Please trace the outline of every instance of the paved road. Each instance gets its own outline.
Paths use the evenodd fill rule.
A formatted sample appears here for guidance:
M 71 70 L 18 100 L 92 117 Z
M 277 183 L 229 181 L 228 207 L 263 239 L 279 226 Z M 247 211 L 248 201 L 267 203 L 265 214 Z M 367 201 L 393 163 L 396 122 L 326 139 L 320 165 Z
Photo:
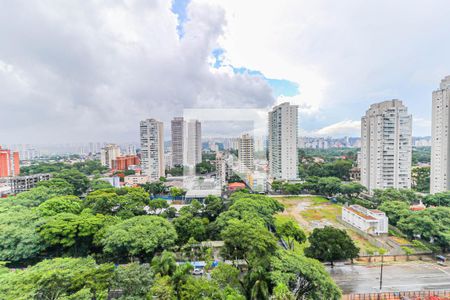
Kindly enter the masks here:
M 384 265 L 383 278 L 383 292 L 401 291 L 438 290 L 450 290 L 450 267 L 443 267 L 434 263 L 414 262 L 410 262 L 400 264 Z M 329 267 L 327 268 L 334 280 L 341 288 L 345 294 L 354 293 L 358 293 L 379 292 L 379 286 L 380 266 L 346 266 L 337 266 L 332 269 Z

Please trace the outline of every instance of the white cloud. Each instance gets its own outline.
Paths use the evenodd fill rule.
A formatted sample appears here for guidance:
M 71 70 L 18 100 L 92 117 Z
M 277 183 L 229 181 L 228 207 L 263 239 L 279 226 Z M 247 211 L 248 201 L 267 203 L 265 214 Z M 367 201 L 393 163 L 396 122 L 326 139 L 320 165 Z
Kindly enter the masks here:
M 308 123 L 308 127 L 319 127 L 330 121 L 337 122 L 343 119 L 353 119 L 362 115 L 371 103 L 396 98 L 402 99 L 416 117 L 430 118 L 431 91 L 437 87 L 441 78 L 450 72 L 450 58 L 447 54 L 450 49 L 450 41 L 442 39 L 450 25 L 450 7 L 446 1 L 440 0 L 429 1 L 426 5 L 418 1 L 402 0 L 393 2 L 387 0 L 362 2 L 357 0 L 344 1 L 328 1 L 286 0 L 278 1 L 204 0 L 216 3 L 225 9 L 227 24 L 221 44 L 225 50 L 226 60 L 231 64 L 261 71 L 268 77 L 285 79 L 299 83 L 300 95 L 289 99 L 305 108 L 303 113 L 320 117 Z M 430 129 L 420 128 L 424 132 Z
M 237 75 L 224 69 L 212 71 L 208 62 L 212 50 L 218 47 L 218 40 L 223 33 L 225 18 L 223 9 L 214 5 L 193 1 L 188 8 L 189 19 L 184 26 L 184 37 L 180 39 L 177 33 L 177 17 L 171 10 L 171 0 L 138 1 L 95 2 L 15 1 L 3 6 L 0 12 L 0 34 L 5 42 L 0 44 L 0 117 L 2 124 L 0 139 L 3 143 L 23 143 L 100 140 L 107 141 L 135 141 L 138 137 L 138 123 L 141 119 L 153 117 L 166 121 L 176 115 L 181 115 L 184 108 L 205 107 L 267 107 L 275 102 L 268 84 L 262 79 L 249 76 L 245 74 Z
M 33 1 L 17 0 L 4 5 L 0 11 L 0 35 L 5 42 L 0 44 L 0 118 L 2 125 L 0 136 L 2 143 L 17 142 L 97 140 L 137 140 L 138 120 L 152 116 L 167 121 L 173 116 L 182 114 L 182 108 L 203 107 L 251 107 L 266 108 L 275 102 L 290 101 L 300 106 L 301 124 L 308 132 L 323 131 L 327 124 L 358 119 L 372 103 L 394 98 L 402 99 L 415 118 L 414 135 L 430 135 L 429 122 L 419 122 L 431 118 L 431 91 L 437 87 L 441 78 L 450 73 L 450 40 L 441 38 L 448 35 L 450 8 L 446 0 L 432 0 L 424 4 L 418 1 L 371 1 L 347 0 L 344 5 L 341 1 L 270 0 L 192 0 L 188 10 L 189 20 L 184 26 L 184 37 L 180 40 L 177 34 L 177 16 L 170 11 L 172 0 L 95 1 Z M 262 78 L 233 73 L 230 67 L 211 68 L 211 51 L 219 47 L 224 49 L 223 59 L 226 64 L 260 71 L 268 78 L 285 79 L 299 84 L 299 95 L 274 99 L 268 85 Z

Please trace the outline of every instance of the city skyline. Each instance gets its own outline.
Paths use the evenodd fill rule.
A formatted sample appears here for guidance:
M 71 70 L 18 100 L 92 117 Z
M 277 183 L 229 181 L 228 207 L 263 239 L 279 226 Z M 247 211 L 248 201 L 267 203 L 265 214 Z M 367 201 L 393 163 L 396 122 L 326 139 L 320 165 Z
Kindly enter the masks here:
M 402 99 L 413 116 L 413 136 L 431 136 L 431 94 L 436 83 L 450 73 L 449 42 L 442 38 L 450 24 L 448 17 L 450 8 L 441 1 L 431 1 L 425 6 L 407 1 L 368 3 L 362 7 L 357 1 L 350 1 L 345 7 L 337 4 L 326 5 L 322 2 L 286 1 L 279 5 L 270 2 L 260 3 L 257 15 L 251 2 L 187 0 L 158 0 L 151 3 L 137 1 L 120 3 L 110 6 L 98 3 L 17 2 L 2 9 L 0 32 L 10 42 L 0 45 L 0 116 L 3 126 L 0 136 L 1 144 L 106 140 L 115 141 L 138 140 L 134 124 L 149 116 L 156 116 L 166 123 L 187 108 L 208 108 L 241 107 L 266 109 L 285 101 L 299 106 L 300 131 L 303 136 L 356 136 L 360 129 L 358 117 L 372 103 L 394 98 Z M 26 22 L 19 22 L 14 16 L 20 12 Z M 328 37 L 317 42 L 317 35 Z M 375 45 L 390 45 L 381 48 Z

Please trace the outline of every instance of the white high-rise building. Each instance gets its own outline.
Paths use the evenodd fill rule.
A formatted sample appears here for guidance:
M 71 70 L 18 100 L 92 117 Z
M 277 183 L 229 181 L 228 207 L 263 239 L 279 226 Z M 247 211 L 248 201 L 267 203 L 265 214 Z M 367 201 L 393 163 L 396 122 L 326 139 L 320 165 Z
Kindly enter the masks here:
M 102 148 L 101 151 L 101 162 L 102 166 L 105 166 L 109 168 L 112 168 L 112 161 L 116 159 L 117 157 L 121 155 L 121 151 L 119 146 L 115 144 L 109 144 Z
M 201 130 L 201 123 L 196 120 L 190 120 L 186 122 L 185 131 L 185 147 L 184 151 L 185 153 L 185 157 L 184 164 L 188 166 L 194 167 L 202 161 L 202 153 Z
M 397 189 L 409 189 L 411 185 L 412 132 L 412 116 L 408 114 L 407 107 L 399 100 L 391 100 L 371 105 L 365 116 L 361 118 L 361 156 L 360 154 L 361 183 L 372 193 L 374 189 L 396 188 Z
M 432 93 L 432 141 L 431 164 L 430 187 L 430 193 L 432 194 L 440 192 L 444 192 L 450 190 L 450 136 L 449 132 L 450 126 L 450 76 L 446 76 L 440 83 L 440 88 Z
M 294 180 L 297 179 L 298 157 L 297 151 L 298 127 L 298 106 L 285 102 L 273 108 L 273 109 L 269 114 L 268 135 L 269 165 L 270 176 L 274 179 Z
M 164 151 L 164 136 L 163 123 L 154 119 L 148 119 L 140 122 L 140 131 L 141 153 L 141 165 L 143 174 L 148 176 L 150 181 L 155 181 L 160 179 L 158 178 L 165 176 Z
M 183 117 L 175 117 L 171 122 L 171 138 L 172 160 L 172 166 L 182 166 L 184 162 L 183 160 L 184 150 L 184 133 L 185 123 Z
M 250 172 L 254 170 L 254 141 L 252 136 L 248 134 L 244 134 L 239 138 L 238 151 L 238 155 L 240 167 L 240 172 L 245 173 L 246 173 Z

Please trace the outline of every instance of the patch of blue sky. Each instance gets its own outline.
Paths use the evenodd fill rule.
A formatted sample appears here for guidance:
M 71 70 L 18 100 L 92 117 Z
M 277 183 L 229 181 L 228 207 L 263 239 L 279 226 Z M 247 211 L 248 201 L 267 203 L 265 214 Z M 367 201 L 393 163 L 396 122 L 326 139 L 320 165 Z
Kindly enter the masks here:
M 276 97 L 283 95 L 284 96 L 291 97 L 299 94 L 299 85 L 296 83 L 288 80 L 282 79 L 274 79 L 265 77 L 263 73 L 257 70 L 253 70 L 242 67 L 238 67 L 230 66 L 235 74 L 247 74 L 251 76 L 261 77 L 263 79 L 268 83 L 272 90 L 273 96 Z M 215 59 L 214 63 L 211 65 L 215 68 L 220 68 L 223 64 L 223 58 L 224 50 L 220 48 L 217 48 L 212 51 L 212 55 Z
M 182 38 L 184 34 L 183 24 L 188 20 L 187 14 L 187 7 L 191 0 L 172 0 L 172 12 L 176 14 L 178 17 L 178 22 L 177 31 L 180 38 Z
M 299 94 L 300 93 L 299 89 L 299 85 L 296 83 L 288 80 L 282 79 L 275 79 L 265 78 L 272 90 L 274 97 L 277 97 L 282 95 L 284 96 L 291 97 Z
M 217 48 L 212 51 L 212 54 L 215 59 L 215 61 L 212 66 L 217 69 L 218 68 L 220 68 L 223 64 L 223 58 L 224 50 L 220 48 Z

